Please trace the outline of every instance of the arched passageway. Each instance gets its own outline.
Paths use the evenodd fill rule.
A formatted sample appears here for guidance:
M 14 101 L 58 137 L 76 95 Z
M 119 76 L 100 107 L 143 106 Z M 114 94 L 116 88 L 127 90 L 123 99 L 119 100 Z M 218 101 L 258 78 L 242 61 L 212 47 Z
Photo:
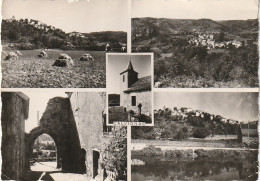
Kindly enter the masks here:
M 48 104 L 44 113 L 40 121 L 39 126 L 31 130 L 31 132 L 25 136 L 26 150 L 25 156 L 26 158 L 26 168 L 30 171 L 30 159 L 33 154 L 33 146 L 36 139 L 41 135 L 45 133 L 49 135 L 54 141 L 57 148 L 57 167 L 63 171 L 61 172 L 74 173 L 85 173 L 85 160 L 81 158 L 83 153 L 80 147 L 80 143 L 78 134 L 75 122 L 71 108 L 70 102 L 68 98 L 55 97 L 55 98 L 49 100 Z
M 33 148 L 33 152 L 30 158 L 30 169 L 31 171 L 35 171 L 56 172 L 61 170 L 58 168 L 60 164 L 57 164 L 57 148 L 54 140 L 48 135 L 44 133 L 43 135 L 38 136 L 34 142 Z

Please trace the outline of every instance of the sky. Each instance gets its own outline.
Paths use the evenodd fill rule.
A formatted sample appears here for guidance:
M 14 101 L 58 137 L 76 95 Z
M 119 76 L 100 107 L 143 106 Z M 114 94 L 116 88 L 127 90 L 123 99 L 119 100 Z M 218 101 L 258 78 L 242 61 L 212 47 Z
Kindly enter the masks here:
M 186 92 L 156 92 L 154 96 L 154 109 L 161 109 L 165 106 L 171 108 L 175 107 L 179 108 L 184 107 L 191 108 L 195 110 L 201 110 L 207 112 L 211 114 L 220 115 L 225 118 L 229 119 L 233 119 L 239 121 L 251 121 L 258 120 L 259 109 L 258 104 L 258 93 L 236 92 Z
M 216 20 L 234 20 L 238 19 L 242 20 L 249 19 L 256 19 L 258 15 L 258 0 L 132 0 L 132 4 L 131 17 L 153 17 L 160 18 L 183 19 L 199 19 L 204 18 Z
M 30 100 L 29 107 L 29 117 L 25 122 L 25 132 L 29 133 L 32 129 L 38 126 L 37 115 L 37 111 L 39 111 L 39 117 L 40 119 L 45 110 L 49 99 L 56 97 L 66 97 L 68 96 L 64 93 L 66 92 L 54 91 L 23 91 L 24 94 L 28 96 Z
M 139 78 L 151 75 L 151 55 L 108 55 L 107 75 L 107 90 L 109 94 L 120 94 L 120 73 L 126 70 L 127 69 L 130 58 L 131 56 L 131 60 L 133 67 L 133 68 L 137 73 L 138 71 L 138 76 Z
M 2 15 L 3 19 L 9 19 L 14 15 L 16 19 L 26 18 L 30 19 L 34 19 L 61 29 L 67 33 L 70 32 L 75 31 L 83 33 L 105 31 L 127 31 L 127 17 L 128 13 L 127 0 L 2 0 Z

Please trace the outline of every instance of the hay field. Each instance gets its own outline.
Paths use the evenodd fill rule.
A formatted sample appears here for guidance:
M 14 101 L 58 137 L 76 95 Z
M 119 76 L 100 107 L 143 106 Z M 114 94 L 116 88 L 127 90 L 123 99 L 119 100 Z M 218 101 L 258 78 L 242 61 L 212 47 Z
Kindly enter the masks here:
M 106 86 L 105 51 L 73 51 L 51 50 L 45 50 L 49 57 L 45 58 L 39 58 L 37 56 L 40 52 L 40 50 L 21 50 L 22 55 L 16 60 L 4 60 L 5 56 L 2 53 L 2 64 L 1 62 L 2 70 L 2 88 L 105 88 Z M 65 53 L 69 55 L 74 61 L 74 65 L 71 67 L 60 67 L 52 66 L 54 62 L 58 57 L 61 53 Z M 94 58 L 94 62 L 87 62 L 79 61 L 80 57 L 86 53 L 88 53 Z

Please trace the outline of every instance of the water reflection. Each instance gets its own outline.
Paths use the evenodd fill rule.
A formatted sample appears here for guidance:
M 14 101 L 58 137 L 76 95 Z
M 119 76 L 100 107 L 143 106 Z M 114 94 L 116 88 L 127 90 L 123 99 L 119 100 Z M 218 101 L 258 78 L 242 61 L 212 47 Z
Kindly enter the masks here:
M 231 160 L 227 161 L 207 159 L 187 160 L 161 158 L 156 157 L 152 158 L 136 157 L 136 159 L 140 159 L 146 163 L 145 165 L 132 165 L 132 180 L 139 181 L 149 180 L 162 181 L 166 181 L 182 179 L 188 179 L 197 180 L 195 179 L 204 180 L 251 180 L 257 180 L 256 170 L 256 166 L 254 161 L 239 161 Z

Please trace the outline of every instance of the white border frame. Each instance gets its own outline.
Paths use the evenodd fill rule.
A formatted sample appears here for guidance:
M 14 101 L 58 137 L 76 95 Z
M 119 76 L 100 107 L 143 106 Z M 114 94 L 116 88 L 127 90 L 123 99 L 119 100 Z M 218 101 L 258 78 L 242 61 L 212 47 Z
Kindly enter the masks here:
M 151 124 L 147 124 L 136 122 L 119 122 L 111 124 L 109 124 L 109 120 L 108 101 L 108 96 L 109 92 L 107 91 L 107 110 L 107 116 L 106 118 L 107 122 L 107 126 L 154 126 L 154 110 L 153 112 L 154 106 L 153 107 L 154 102 L 154 98 L 153 94 L 154 86 L 153 87 L 154 81 L 154 53 L 152 52 L 148 52 L 150 53 L 106 53 L 106 70 L 109 70 L 108 69 L 108 56 L 112 55 L 115 56 L 115 55 L 122 56 L 122 55 L 127 56 L 133 56 L 146 55 L 151 56 L 151 110 L 152 108 L 151 113 L 152 122 Z M 108 72 L 106 71 L 106 83 L 108 83 Z

